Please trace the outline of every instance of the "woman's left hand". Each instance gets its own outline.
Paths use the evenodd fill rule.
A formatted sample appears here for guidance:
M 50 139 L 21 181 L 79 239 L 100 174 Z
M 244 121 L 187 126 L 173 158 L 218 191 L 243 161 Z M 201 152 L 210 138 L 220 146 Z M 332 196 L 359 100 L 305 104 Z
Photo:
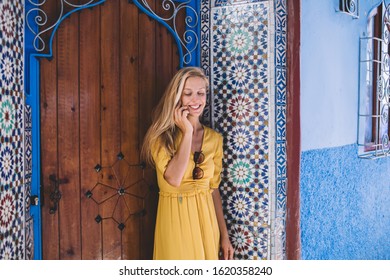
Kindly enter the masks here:
M 234 250 L 229 239 L 229 237 L 226 237 L 221 239 L 221 252 L 222 256 L 221 256 L 223 260 L 233 260 Z

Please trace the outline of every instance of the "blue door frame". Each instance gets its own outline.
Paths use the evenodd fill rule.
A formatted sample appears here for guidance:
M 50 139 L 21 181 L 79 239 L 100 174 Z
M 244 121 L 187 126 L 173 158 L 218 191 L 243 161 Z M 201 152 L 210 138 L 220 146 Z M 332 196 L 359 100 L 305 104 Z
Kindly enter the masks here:
M 81 5 L 75 5 L 71 11 L 65 14 L 61 14 L 54 25 L 43 32 L 51 32 L 49 39 L 47 50 L 41 48 L 41 40 L 37 17 L 43 14 L 46 15 L 40 7 L 39 1 L 33 0 L 25 0 L 25 33 L 24 48 L 25 52 L 24 59 L 24 75 L 25 79 L 24 86 L 26 105 L 31 107 L 32 127 L 32 164 L 31 187 L 31 196 L 41 197 L 40 186 L 41 178 L 40 174 L 41 170 L 40 165 L 41 160 L 40 137 L 40 67 L 39 58 L 52 59 L 52 42 L 56 32 L 61 23 L 72 14 L 88 8 L 92 8 L 106 2 L 106 0 L 92 0 L 85 4 Z M 174 12 L 173 18 L 179 10 L 185 9 L 186 13 L 186 31 L 180 37 L 175 28 L 168 24 L 168 20 L 160 17 L 140 0 L 128 0 L 134 4 L 143 12 L 167 28 L 174 38 L 178 48 L 180 68 L 187 66 L 200 66 L 200 45 L 199 41 L 200 27 L 200 1 L 196 0 L 176 0 Z M 42 259 L 41 202 L 39 198 L 38 204 L 30 206 L 30 213 L 34 223 L 34 259 Z M 58 0 L 63 6 L 65 0 Z

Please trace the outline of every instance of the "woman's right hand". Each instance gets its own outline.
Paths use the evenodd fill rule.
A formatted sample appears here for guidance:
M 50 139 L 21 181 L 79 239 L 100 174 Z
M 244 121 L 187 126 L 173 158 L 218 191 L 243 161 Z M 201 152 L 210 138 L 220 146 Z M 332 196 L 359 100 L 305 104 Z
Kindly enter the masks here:
M 187 106 L 179 106 L 175 108 L 174 117 L 174 121 L 175 123 L 183 133 L 183 134 L 187 132 L 190 133 L 194 132 L 193 131 L 193 127 L 189 120 L 188 119 L 189 110 L 188 110 Z
M 174 111 L 174 121 L 177 126 L 182 132 L 183 136 L 176 152 L 169 162 L 166 169 L 164 173 L 164 178 L 170 185 L 175 187 L 179 187 L 186 171 L 189 160 L 191 148 L 193 127 L 191 123 L 188 119 L 189 112 L 186 106 L 181 106 L 181 103 Z

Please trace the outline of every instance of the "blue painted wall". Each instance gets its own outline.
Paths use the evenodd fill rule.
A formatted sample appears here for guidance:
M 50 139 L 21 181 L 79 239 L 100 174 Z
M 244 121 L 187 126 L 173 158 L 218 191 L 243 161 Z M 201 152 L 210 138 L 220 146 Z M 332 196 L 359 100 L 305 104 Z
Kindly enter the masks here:
M 390 159 L 368 160 L 358 159 L 356 155 L 357 145 L 353 144 L 335 148 L 313 150 L 302 153 L 301 170 L 301 209 L 302 259 L 390 259 L 390 189 L 389 185 Z
M 390 185 L 390 158 L 375 160 L 364 160 L 357 157 L 357 137 L 359 46 L 359 39 L 366 30 L 366 20 L 368 12 L 382 1 L 360 0 L 360 19 L 353 19 L 347 15 L 335 12 L 338 7 L 338 0 L 301 0 L 301 134 L 302 141 L 301 168 L 301 229 L 302 259 L 390 259 Z

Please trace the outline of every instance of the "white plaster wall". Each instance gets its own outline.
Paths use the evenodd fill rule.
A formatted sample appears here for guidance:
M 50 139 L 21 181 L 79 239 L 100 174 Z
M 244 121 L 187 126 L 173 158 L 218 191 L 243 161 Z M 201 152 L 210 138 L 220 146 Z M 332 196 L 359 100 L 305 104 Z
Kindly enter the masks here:
M 354 19 L 348 15 L 336 12 L 340 0 L 301 0 L 301 108 L 301 151 L 331 147 L 337 147 L 357 142 L 357 134 L 359 59 L 359 39 L 366 30 L 366 20 L 369 10 L 382 1 L 374 0 L 360 0 L 360 19 Z

